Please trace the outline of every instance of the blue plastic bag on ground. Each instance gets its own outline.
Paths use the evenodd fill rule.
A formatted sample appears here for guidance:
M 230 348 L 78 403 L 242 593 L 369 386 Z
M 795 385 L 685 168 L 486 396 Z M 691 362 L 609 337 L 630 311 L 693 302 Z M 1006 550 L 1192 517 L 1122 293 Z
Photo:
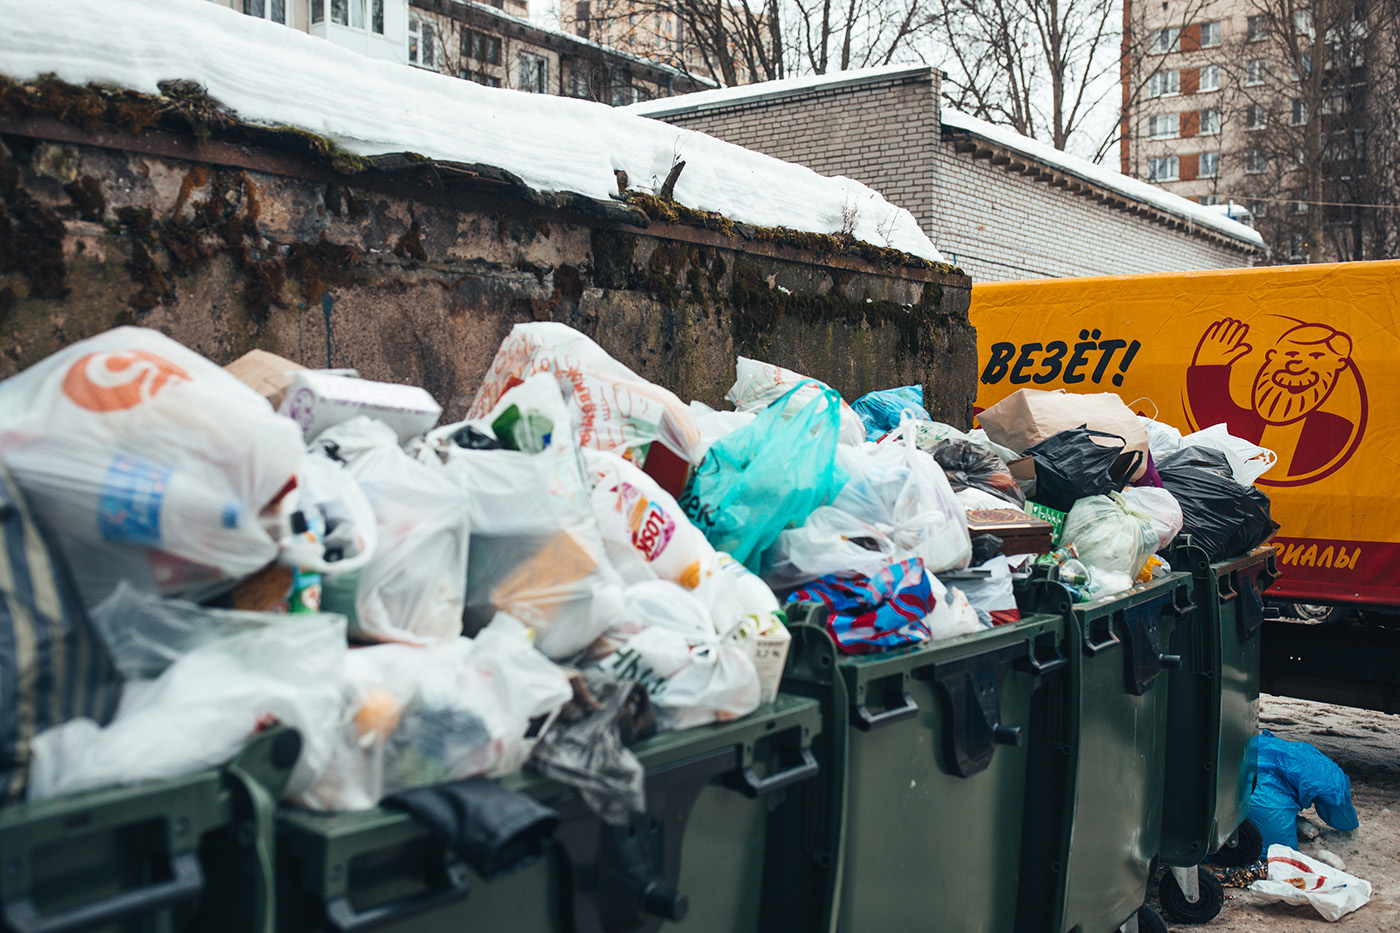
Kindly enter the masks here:
M 880 390 L 868 393 L 850 405 L 860 418 L 866 430 L 866 440 L 875 441 L 900 425 L 903 413 L 908 410 L 917 421 L 933 421 L 923 406 L 923 386 L 907 386 L 885 390 Z
M 1265 848 L 1276 843 L 1297 849 L 1296 818 L 1302 810 L 1314 806 L 1318 816 L 1336 830 L 1354 831 L 1360 823 L 1352 802 L 1350 780 L 1341 768 L 1315 747 L 1305 742 L 1292 742 L 1280 739 L 1267 730 L 1258 737 L 1258 775 L 1248 818 L 1256 824 L 1262 833 Z
M 678 503 L 715 548 L 728 553 L 755 573 L 760 573 L 763 555 L 785 528 L 801 525 L 814 510 L 832 500 L 848 479 L 834 461 L 840 426 L 841 396 L 834 390 L 825 387 L 792 416 L 784 416 L 790 397 L 815 381 L 806 379 L 760 412 L 753 422 L 720 438 L 713 444 L 691 477 Z

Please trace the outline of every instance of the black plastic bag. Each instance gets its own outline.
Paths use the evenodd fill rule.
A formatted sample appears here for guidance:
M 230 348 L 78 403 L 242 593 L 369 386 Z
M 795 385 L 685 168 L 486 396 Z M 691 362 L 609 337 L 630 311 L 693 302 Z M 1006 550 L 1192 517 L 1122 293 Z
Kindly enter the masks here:
M 1246 553 L 1268 540 L 1279 527 L 1270 517 L 1270 500 L 1261 490 L 1237 483 L 1228 471 L 1222 476 L 1211 467 L 1197 464 L 1214 459 L 1200 457 L 1201 448 L 1187 448 L 1165 459 L 1157 468 L 1164 487 L 1179 501 L 1183 516 L 1182 534 L 1191 535 L 1192 543 L 1203 548 L 1213 562 Z
M 1019 507 L 1024 506 L 1025 496 L 1003 460 L 990 450 L 967 440 L 951 438 L 938 442 L 928 450 L 941 467 L 955 492 L 970 487 L 984 491 Z
M 1160 464 L 1156 464 L 1160 477 L 1160 471 L 1163 466 L 1170 468 L 1185 467 L 1199 468 L 1223 477 L 1233 479 L 1234 474 L 1227 457 L 1223 451 L 1215 448 L 1196 446 L 1186 446 L 1166 456 Z
M 1025 454 L 1033 457 L 1036 470 L 1036 502 L 1067 513 L 1079 499 L 1121 490 L 1142 460 L 1141 451 L 1123 452 L 1127 442 L 1121 436 L 1081 427 L 1057 433 L 1026 450 Z M 1097 443 L 1096 438 L 1113 443 L 1109 445 Z

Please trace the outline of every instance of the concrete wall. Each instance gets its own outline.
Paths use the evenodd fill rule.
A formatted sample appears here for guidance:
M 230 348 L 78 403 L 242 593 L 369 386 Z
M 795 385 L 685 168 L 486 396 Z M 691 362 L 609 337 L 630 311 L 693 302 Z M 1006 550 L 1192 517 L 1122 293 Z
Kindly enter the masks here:
M 697 130 L 807 166 L 827 175 L 843 174 L 866 183 L 912 213 L 944 255 L 978 281 L 1227 268 L 1250 265 L 1250 252 L 1165 226 L 1026 175 L 1016 174 L 959 151 L 942 135 L 934 71 L 927 69 L 854 81 L 836 76 L 831 82 L 773 96 L 754 96 L 656 116 L 679 127 Z M 666 102 L 684 108 L 685 96 Z
M 474 181 L 446 187 L 430 165 L 341 176 L 321 166 L 246 147 L 204 146 L 209 162 L 149 151 L 172 142 L 120 133 L 107 134 L 112 145 L 94 145 L 73 127 L 51 126 L 22 135 L 0 114 L 0 331 L 6 336 L 0 379 L 73 341 L 122 323 L 152 326 L 222 364 L 257 346 L 315 367 L 354 367 L 368 378 L 422 385 L 442 403 L 446 419 L 463 416 L 500 341 L 518 321 L 553 319 L 590 334 L 621 362 L 681 395 L 721 407 L 738 353 L 769 360 L 827 381 L 851 399 L 874 388 L 924 383 L 934 416 L 966 427 L 975 393 L 975 336 L 967 320 L 969 281 L 963 276 L 913 266 L 878 267 L 857 258 L 824 255 L 780 243 L 749 241 L 689 226 L 651 224 L 629 207 L 558 210 Z

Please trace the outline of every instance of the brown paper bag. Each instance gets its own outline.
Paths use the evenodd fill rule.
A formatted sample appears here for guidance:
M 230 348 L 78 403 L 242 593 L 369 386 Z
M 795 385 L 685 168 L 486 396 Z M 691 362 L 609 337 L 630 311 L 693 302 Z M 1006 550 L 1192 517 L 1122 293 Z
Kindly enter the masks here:
M 1148 442 L 1146 431 L 1132 410 L 1114 393 L 1071 394 L 1062 389 L 1052 391 L 1021 389 L 979 414 L 979 422 L 990 440 L 1019 453 L 1059 432 L 1083 426 L 1122 437 L 1126 443 L 1125 451 L 1141 450 L 1142 462 L 1129 479 L 1137 480 L 1146 469 Z

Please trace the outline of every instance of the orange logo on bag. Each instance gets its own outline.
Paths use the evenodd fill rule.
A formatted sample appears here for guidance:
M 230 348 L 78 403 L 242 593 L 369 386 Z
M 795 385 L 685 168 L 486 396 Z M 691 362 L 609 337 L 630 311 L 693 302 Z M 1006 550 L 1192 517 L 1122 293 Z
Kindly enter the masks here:
M 1212 323 L 1203 333 L 1187 372 L 1185 398 L 1188 417 L 1194 430 L 1225 422 L 1231 434 L 1277 452 L 1279 466 L 1256 481 L 1261 486 L 1296 486 L 1318 481 L 1340 468 L 1354 453 L 1364 433 L 1369 409 L 1365 386 L 1352 358 L 1353 338 L 1330 325 L 1273 315 L 1249 324 L 1228 317 Z
M 148 400 L 172 381 L 191 379 L 187 371 L 145 350 L 97 351 L 82 357 L 70 368 L 62 384 L 63 393 L 78 406 L 96 412 L 110 412 L 128 409 Z

